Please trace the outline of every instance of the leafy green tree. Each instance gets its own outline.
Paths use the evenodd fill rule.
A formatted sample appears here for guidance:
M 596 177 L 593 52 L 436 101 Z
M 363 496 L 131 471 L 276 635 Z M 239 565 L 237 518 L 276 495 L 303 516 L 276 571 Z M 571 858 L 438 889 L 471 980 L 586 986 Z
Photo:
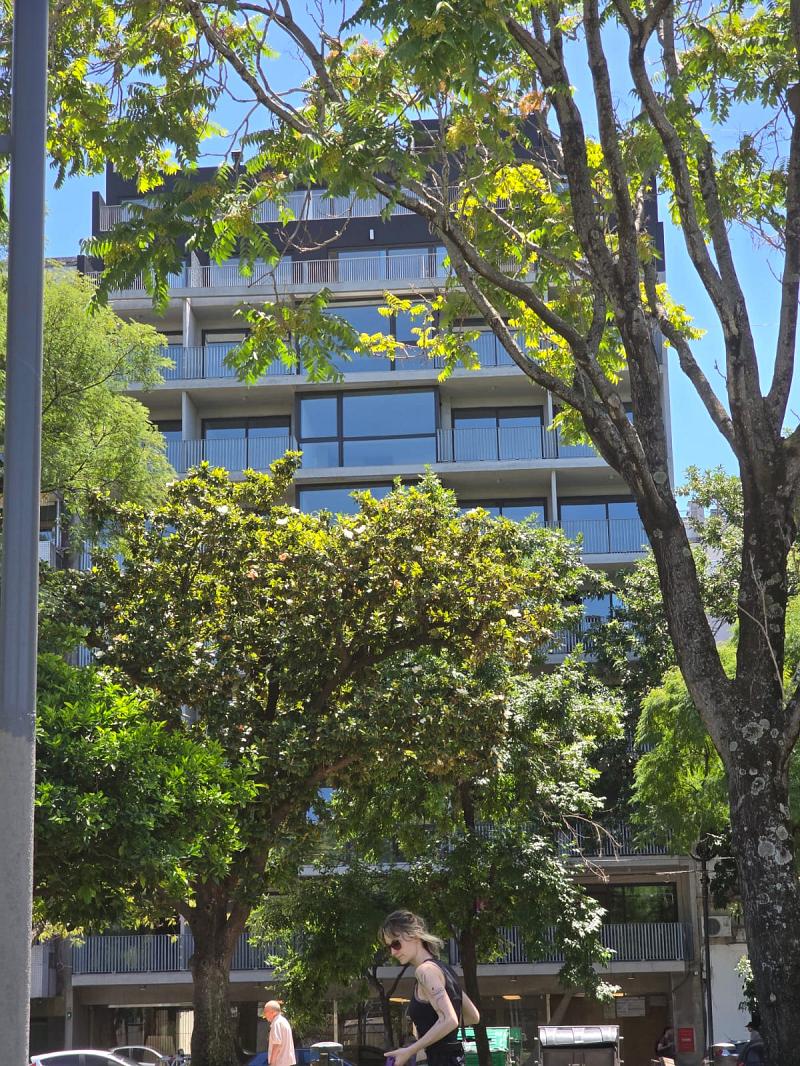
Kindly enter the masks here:
M 461 516 L 454 496 L 429 476 L 415 488 L 397 488 L 382 501 L 362 493 L 358 515 L 344 517 L 304 514 L 284 503 L 298 460 L 290 456 L 274 465 L 272 476 L 248 472 L 240 483 L 207 466 L 169 487 L 165 502 L 153 511 L 132 505 L 99 504 L 95 515 L 116 530 L 125 565 L 110 551 L 99 552 L 92 573 L 66 573 L 68 611 L 89 629 L 88 639 L 114 680 L 147 695 L 157 720 L 195 740 L 220 745 L 232 769 L 247 768 L 248 788 L 236 797 L 238 835 L 185 855 L 179 882 L 139 885 L 143 902 L 156 896 L 184 917 L 194 936 L 193 973 L 195 1021 L 192 1059 L 200 1066 L 232 1066 L 235 1060 L 228 1005 L 228 967 L 251 910 L 276 870 L 296 867 L 306 856 L 319 829 L 308 813 L 323 785 L 377 797 L 406 771 L 398 752 L 408 747 L 428 763 L 432 777 L 503 730 L 502 716 L 495 701 L 465 700 L 431 714 L 417 677 L 427 673 L 421 662 L 434 655 L 446 675 L 470 677 L 482 662 L 526 667 L 565 619 L 565 602 L 577 604 L 586 571 L 578 562 L 577 549 L 558 533 L 489 519 L 483 511 Z
M 558 2 L 547 7 L 467 0 L 456 9 L 438 0 L 366 0 L 322 27 L 283 4 L 221 0 L 70 0 L 54 12 L 50 149 L 61 173 L 98 168 L 105 154 L 145 190 L 155 187 L 159 166 L 195 165 L 214 104 L 225 88 L 248 105 L 245 166 L 207 182 L 177 181 L 164 197 L 93 250 L 104 256 L 112 286 L 143 269 L 157 301 L 167 298 L 166 273 L 180 262 L 180 239 L 222 258 L 238 244 L 243 265 L 276 260 L 279 251 L 253 221 L 255 205 L 298 188 L 323 187 L 338 195 L 378 193 L 422 217 L 445 246 L 461 295 L 445 292 L 438 312 L 445 327 L 463 317 L 482 317 L 530 379 L 556 396 L 565 430 L 584 432 L 631 489 L 653 549 L 676 661 L 726 770 L 745 916 L 767 1045 L 782 1066 L 800 1063 L 795 1033 L 800 998 L 800 887 L 788 820 L 789 760 L 800 733 L 800 690 L 784 683 L 788 556 L 797 536 L 800 430 L 789 423 L 800 284 L 800 90 L 798 84 L 799 21 L 794 0 L 761 5 L 713 4 L 704 12 L 678 0 Z M 736 579 L 739 632 L 735 675 L 727 676 L 706 612 L 700 579 L 669 478 L 669 452 L 659 369 L 659 335 L 663 336 L 740 468 L 744 532 Z M 684 236 L 686 264 L 706 293 L 719 328 L 724 365 L 720 395 L 698 361 L 691 316 L 670 297 L 647 216 L 656 182 Z M 735 234 L 754 233 L 774 251 L 777 331 L 773 351 L 761 350 L 738 271 Z M 287 354 L 290 332 L 322 337 L 320 306 L 277 302 L 252 310 L 252 343 L 239 366 L 248 374 Z M 280 51 L 299 51 L 303 64 L 295 86 L 273 81 L 269 58 Z M 449 364 L 469 355 L 446 329 L 439 341 L 423 328 Z M 570 74 L 579 65 L 592 79 L 585 105 Z M 299 350 L 306 366 L 325 356 L 322 342 Z M 629 382 L 634 424 L 627 419 L 619 382 Z M 608 55 L 625 56 L 626 69 L 612 78 Z M 0 38 L 8 40 L 8 14 Z
M 507 951 L 503 929 L 516 926 L 532 958 L 557 948 L 565 953 L 562 981 L 601 995 L 605 990 L 592 965 L 608 957 L 599 941 L 599 910 L 578 885 L 563 846 L 571 817 L 590 821 L 599 804 L 590 789 L 594 775 L 589 762 L 597 737 L 618 731 L 618 707 L 613 697 L 589 676 L 579 661 L 568 661 L 556 671 L 524 679 L 480 673 L 471 690 L 463 677 L 455 690 L 435 663 L 423 681 L 425 705 L 441 714 L 446 706 L 504 701 L 503 730 L 485 738 L 482 748 L 445 766 L 440 762 L 434 775 L 414 750 L 405 751 L 405 772 L 382 788 L 379 803 L 359 789 L 336 792 L 325 811 L 340 851 L 314 875 L 289 884 L 284 895 L 270 896 L 256 912 L 256 927 L 266 939 L 294 928 L 301 933 L 297 944 L 280 966 L 290 997 L 304 1006 L 320 998 L 328 982 L 343 983 L 366 974 L 381 1002 L 389 1047 L 393 1046 L 388 998 L 375 976 L 376 949 L 374 928 L 381 909 L 407 906 L 422 913 L 445 938 L 458 944 L 466 992 L 481 1007 L 477 968 Z M 355 910 L 376 919 L 358 932 L 347 900 L 350 885 L 355 885 Z M 490 1062 L 484 1024 L 475 1027 L 480 1060 Z M 348 947 L 340 957 L 337 946 L 346 940 Z
M 136 399 L 123 395 L 131 381 L 151 385 L 160 380 L 160 370 L 166 363 L 161 351 L 162 340 L 152 327 L 124 321 L 107 307 L 88 314 L 93 287 L 74 272 L 46 271 L 43 326 L 42 492 L 60 493 L 73 514 L 84 510 L 88 495 L 98 490 L 110 492 L 115 498 L 144 503 L 152 502 L 159 496 L 172 473 L 164 454 L 164 440 L 149 420 L 147 409 Z M 4 389 L 6 328 L 5 273 L 0 275 L 0 395 Z M 0 398 L 0 445 L 4 434 L 3 407 Z

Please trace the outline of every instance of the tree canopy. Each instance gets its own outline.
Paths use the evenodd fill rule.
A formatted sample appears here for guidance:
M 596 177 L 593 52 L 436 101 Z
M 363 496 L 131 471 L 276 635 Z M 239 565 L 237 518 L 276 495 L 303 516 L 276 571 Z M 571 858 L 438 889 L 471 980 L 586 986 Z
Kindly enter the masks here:
M 323 785 L 374 801 L 406 774 L 408 760 L 417 758 L 435 783 L 458 765 L 482 765 L 505 728 L 504 699 L 508 669 L 526 670 L 540 658 L 554 631 L 580 612 L 580 590 L 592 577 L 579 561 L 578 550 L 558 532 L 490 518 L 484 510 L 461 514 L 454 496 L 429 475 L 417 487 L 398 487 L 381 501 L 362 493 L 355 516 L 306 515 L 284 502 L 298 460 L 290 456 L 274 464 L 271 476 L 247 472 L 241 482 L 206 466 L 168 488 L 164 503 L 154 509 L 99 501 L 92 513 L 116 536 L 112 548 L 97 553 L 91 573 L 64 573 L 67 614 L 83 626 L 107 677 L 135 695 L 138 711 L 157 723 L 125 741 L 93 732 L 90 766 L 126 744 L 135 751 L 166 744 L 208 746 L 208 780 L 217 768 L 222 775 L 207 816 L 221 818 L 232 829 L 215 834 L 213 847 L 186 846 L 173 873 L 125 889 L 146 916 L 156 903 L 183 915 L 194 935 L 195 1055 L 200 1066 L 234 1062 L 227 997 L 229 962 L 252 908 L 274 876 L 307 860 L 320 826 L 308 812 L 318 806 Z M 156 835 L 148 868 L 157 873 L 163 849 Z M 64 756 L 81 753 L 84 739 L 59 745 Z M 108 712 L 125 726 L 125 707 L 113 700 Z M 151 816 L 154 825 L 168 825 L 173 811 Z M 65 729 L 82 714 L 68 708 Z M 119 787 L 110 771 L 109 789 Z M 196 819 L 207 817 L 201 802 Z M 143 806 L 155 795 L 146 789 Z
M 100 489 L 122 500 L 147 503 L 156 501 L 172 473 L 164 454 L 164 440 L 149 420 L 147 409 L 136 399 L 123 394 L 133 381 L 152 386 L 160 379 L 160 371 L 167 363 L 161 351 L 162 340 L 153 327 L 123 320 L 107 306 L 90 315 L 87 311 L 94 288 L 74 271 L 48 270 L 46 274 L 43 323 L 42 492 L 59 492 L 73 512 L 84 511 L 88 496 Z M 4 431 L 2 399 L 5 375 L 6 314 L 5 273 L 0 278 L 0 442 Z

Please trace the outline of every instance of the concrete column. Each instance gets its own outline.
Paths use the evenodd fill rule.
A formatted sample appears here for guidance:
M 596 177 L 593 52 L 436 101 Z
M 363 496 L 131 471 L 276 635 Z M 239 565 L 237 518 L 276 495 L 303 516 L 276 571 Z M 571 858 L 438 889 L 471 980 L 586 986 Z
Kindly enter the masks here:
M 201 344 L 201 333 L 193 310 L 191 297 L 186 297 L 183 302 L 183 344 L 187 347 L 197 346 Z
M 685 976 L 671 975 L 672 1018 L 676 1036 L 676 1043 L 680 1048 L 680 1029 L 693 1029 L 695 1050 L 692 1052 L 676 1050 L 676 1066 L 699 1066 L 702 1060 L 705 1041 L 702 988 L 698 965 L 690 963 L 688 972 Z
M 549 517 L 551 525 L 556 525 L 558 521 L 558 507 L 557 478 L 556 471 L 552 470 L 550 476 L 550 486 Z
M 182 440 L 198 440 L 201 436 L 201 421 L 196 407 L 189 393 L 184 391 L 181 396 Z

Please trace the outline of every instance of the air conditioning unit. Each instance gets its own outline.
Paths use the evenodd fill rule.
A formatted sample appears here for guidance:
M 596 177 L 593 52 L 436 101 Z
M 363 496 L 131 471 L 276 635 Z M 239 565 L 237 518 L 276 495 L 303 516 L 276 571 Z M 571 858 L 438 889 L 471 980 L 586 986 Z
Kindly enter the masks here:
M 708 934 L 711 939 L 730 938 L 732 935 L 732 919 L 730 915 L 713 915 L 708 917 Z

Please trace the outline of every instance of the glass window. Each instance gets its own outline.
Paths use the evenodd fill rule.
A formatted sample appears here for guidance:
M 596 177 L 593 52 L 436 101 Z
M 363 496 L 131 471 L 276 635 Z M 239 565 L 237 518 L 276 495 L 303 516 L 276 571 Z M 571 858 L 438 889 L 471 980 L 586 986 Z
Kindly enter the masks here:
M 342 318 L 361 334 L 390 333 L 390 319 L 380 315 L 378 311 L 378 305 L 332 305 L 324 313 Z M 383 371 L 391 369 L 391 361 L 387 358 L 364 353 L 354 353 L 351 349 L 349 358 L 333 358 L 334 367 L 343 372 L 374 371 Z
M 546 508 L 544 500 L 515 500 L 488 501 L 462 501 L 461 506 L 462 510 L 468 510 L 480 507 L 494 517 L 502 516 L 514 521 L 520 522 L 533 517 L 537 525 L 544 525 L 546 518 Z
M 358 512 L 358 504 L 352 494 L 357 491 L 370 491 L 373 496 L 378 499 L 384 498 L 392 489 L 392 485 L 367 485 L 331 486 L 298 489 L 298 507 L 305 512 L 314 512 L 322 510 L 326 510 L 336 514 L 351 514 Z
M 434 436 L 427 437 L 400 437 L 366 440 L 345 440 L 343 448 L 343 465 L 348 467 L 357 466 L 416 465 L 432 464 L 436 462 L 436 441 Z
M 300 397 L 300 443 L 304 453 L 304 467 L 309 468 L 335 465 L 350 466 L 411 464 L 419 465 L 436 461 L 436 390 L 410 390 L 406 391 L 350 393 L 333 397 Z M 311 408 L 312 414 L 319 413 L 320 417 L 306 417 L 308 405 L 319 404 L 321 399 L 329 405 L 320 409 Z M 334 404 L 336 412 L 335 425 L 333 416 Z
M 290 420 L 287 416 L 265 416 L 244 419 L 240 418 L 210 419 L 203 421 L 204 457 L 210 464 L 232 470 L 241 470 L 249 468 L 264 470 L 273 462 L 282 456 L 289 446 Z
M 499 407 L 495 408 L 453 409 L 453 456 L 455 461 L 504 460 L 542 458 L 542 427 L 543 415 L 541 407 Z
M 322 397 L 303 397 L 300 401 L 300 437 L 304 440 L 316 438 L 336 437 L 338 433 L 338 403 L 336 395 Z
M 600 903 L 607 912 L 603 921 L 608 924 L 677 922 L 677 904 L 676 887 L 673 882 L 654 885 L 640 884 L 592 886 L 587 889 L 588 893 Z
M 362 393 L 345 394 L 343 398 L 343 434 L 344 438 L 378 436 L 409 435 L 420 433 L 434 433 L 436 428 L 435 395 L 432 389 L 408 392 Z
M 181 420 L 154 420 L 153 424 L 162 434 L 167 442 L 180 441 L 182 437 Z
M 412 316 L 407 312 L 399 312 L 394 316 L 395 336 L 398 341 L 407 344 L 417 345 L 419 339 L 419 335 L 412 332 L 414 328 L 419 329 L 423 328 L 423 320 L 421 316 Z

